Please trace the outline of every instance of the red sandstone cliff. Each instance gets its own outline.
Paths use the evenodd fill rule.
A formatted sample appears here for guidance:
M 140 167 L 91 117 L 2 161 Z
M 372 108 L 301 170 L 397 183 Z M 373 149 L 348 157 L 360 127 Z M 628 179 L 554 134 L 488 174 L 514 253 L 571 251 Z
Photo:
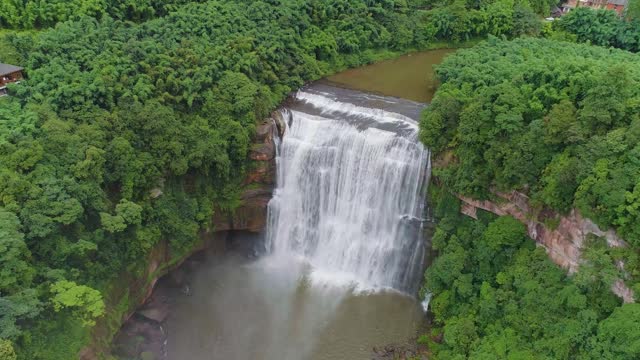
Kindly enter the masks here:
M 251 160 L 251 166 L 244 181 L 245 189 L 241 196 L 241 205 L 232 212 L 216 209 L 212 221 L 214 231 L 240 230 L 252 232 L 260 232 L 266 227 L 267 211 L 267 205 L 272 196 L 276 174 L 275 164 L 276 146 L 275 138 L 279 136 L 280 128 L 277 124 L 277 120 L 270 118 L 258 124 L 253 144 L 249 156 Z
M 614 230 L 603 231 L 592 221 L 584 217 L 575 209 L 565 216 L 559 216 L 558 226 L 552 229 L 539 220 L 538 213 L 531 208 L 528 196 L 515 191 L 508 194 L 497 194 L 503 201 L 496 202 L 476 200 L 462 196 L 458 196 L 463 202 L 461 212 L 476 219 L 476 209 L 482 209 L 498 215 L 510 215 L 519 220 L 527 226 L 528 234 L 539 245 L 544 247 L 551 260 L 571 272 L 575 272 L 579 267 L 581 260 L 581 250 L 587 235 L 592 234 L 605 238 L 610 247 L 619 247 L 626 246 L 625 242 L 617 236 Z M 622 280 L 618 280 L 612 287 L 612 291 L 627 303 L 635 301 L 633 291 L 626 286 Z

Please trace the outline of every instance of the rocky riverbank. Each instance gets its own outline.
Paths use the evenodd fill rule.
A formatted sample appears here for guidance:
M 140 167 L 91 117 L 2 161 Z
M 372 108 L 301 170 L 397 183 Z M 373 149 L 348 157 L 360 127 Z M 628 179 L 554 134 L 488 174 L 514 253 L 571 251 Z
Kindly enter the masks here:
M 373 347 L 371 360 L 425 360 L 429 359 L 429 354 L 428 350 L 425 346 L 419 345 L 415 340 L 405 343 L 407 344 L 392 344 L 381 347 Z

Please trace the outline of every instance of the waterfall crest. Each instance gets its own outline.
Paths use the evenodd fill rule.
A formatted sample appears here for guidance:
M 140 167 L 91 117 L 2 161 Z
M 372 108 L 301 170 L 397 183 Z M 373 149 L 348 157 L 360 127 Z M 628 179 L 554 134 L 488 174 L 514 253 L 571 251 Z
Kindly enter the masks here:
M 351 285 L 363 290 L 390 288 L 405 292 L 414 292 L 424 255 L 421 230 L 426 182 L 430 170 L 429 153 L 417 139 L 417 128 L 415 120 L 396 112 L 366 107 L 361 103 L 339 101 L 324 91 L 300 90 L 292 106 L 281 111 L 289 123 L 279 145 L 277 157 L 277 187 L 269 206 L 269 216 L 267 228 L 267 245 L 274 257 L 294 258 L 309 266 L 311 280 Z

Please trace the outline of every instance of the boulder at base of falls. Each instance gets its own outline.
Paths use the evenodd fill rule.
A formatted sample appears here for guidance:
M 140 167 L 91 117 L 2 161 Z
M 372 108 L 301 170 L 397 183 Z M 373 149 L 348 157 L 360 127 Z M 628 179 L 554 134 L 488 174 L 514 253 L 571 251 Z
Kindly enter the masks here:
M 135 313 L 145 318 L 156 322 L 161 323 L 166 319 L 169 314 L 170 308 L 168 302 L 161 296 L 157 296 L 155 293 L 148 302 L 140 309 Z
M 136 314 L 130 320 L 125 323 L 115 340 L 114 353 L 122 358 L 164 360 L 166 359 L 166 346 L 167 336 L 163 329 L 161 324 L 143 317 Z
M 429 357 L 426 349 L 414 343 L 409 343 L 400 345 L 394 344 L 387 345 L 383 347 L 374 347 L 372 351 L 371 360 L 427 360 Z

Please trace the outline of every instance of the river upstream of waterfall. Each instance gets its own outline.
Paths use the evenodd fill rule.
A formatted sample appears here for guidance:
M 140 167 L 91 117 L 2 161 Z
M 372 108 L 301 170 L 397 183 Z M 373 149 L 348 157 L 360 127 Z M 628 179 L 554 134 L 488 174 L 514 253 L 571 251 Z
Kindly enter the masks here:
M 281 111 L 287 123 L 283 137 L 278 141 L 276 190 L 268 208 L 268 221 L 263 243 L 264 254 L 254 259 L 239 256 L 209 257 L 191 277 L 190 295 L 176 298 L 166 325 L 168 340 L 166 347 L 169 360 L 346 360 L 371 359 L 372 348 L 392 343 L 402 343 L 415 336 L 424 319 L 424 313 L 416 296 L 425 262 L 425 237 L 423 233 L 426 187 L 430 170 L 429 152 L 417 140 L 417 120 L 424 104 L 402 99 L 335 87 L 326 82 L 319 82 L 299 90 Z

